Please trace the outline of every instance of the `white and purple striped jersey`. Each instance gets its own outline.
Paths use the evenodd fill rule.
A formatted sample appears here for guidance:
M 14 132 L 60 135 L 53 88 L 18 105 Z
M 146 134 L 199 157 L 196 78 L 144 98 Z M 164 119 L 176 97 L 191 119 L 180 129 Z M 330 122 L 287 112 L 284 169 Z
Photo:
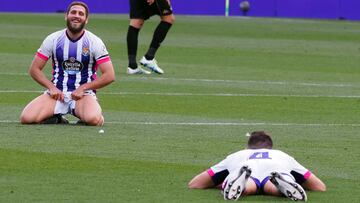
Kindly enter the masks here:
M 269 177 L 272 172 L 278 172 L 291 177 L 296 180 L 300 184 L 310 177 L 311 173 L 310 171 L 300 164 L 291 156 L 279 150 L 267 149 L 245 149 L 229 155 L 225 159 L 213 166 L 208 169 L 207 171 L 216 185 L 220 184 L 224 181 L 228 174 L 239 170 L 242 166 L 246 165 L 251 168 L 252 172 L 250 177 L 254 180 L 258 187 L 261 188 L 265 184 Z
M 56 87 L 63 92 L 72 92 L 84 83 L 88 83 L 96 79 L 98 65 L 110 61 L 109 54 L 102 40 L 92 33 L 86 30 L 78 40 L 74 41 L 69 38 L 66 32 L 66 29 L 62 29 L 47 36 L 38 50 L 37 56 L 47 61 L 50 58 L 52 58 L 52 80 L 51 80 Z

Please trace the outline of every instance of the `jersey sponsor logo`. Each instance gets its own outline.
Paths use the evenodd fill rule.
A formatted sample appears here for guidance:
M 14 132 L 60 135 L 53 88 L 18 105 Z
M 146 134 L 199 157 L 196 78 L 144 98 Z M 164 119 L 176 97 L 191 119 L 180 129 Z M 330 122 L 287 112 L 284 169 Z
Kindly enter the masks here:
M 71 57 L 67 60 L 63 61 L 62 66 L 63 70 L 69 74 L 72 75 L 79 73 L 83 68 L 84 65 L 79 61 L 78 61 L 73 57 Z

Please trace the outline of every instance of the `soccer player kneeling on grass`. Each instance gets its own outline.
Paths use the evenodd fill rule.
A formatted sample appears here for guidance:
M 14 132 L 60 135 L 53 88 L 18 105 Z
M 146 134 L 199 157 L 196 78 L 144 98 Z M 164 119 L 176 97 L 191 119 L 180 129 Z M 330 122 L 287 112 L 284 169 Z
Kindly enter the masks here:
M 307 169 L 296 161 L 293 157 L 279 150 L 272 149 L 273 144 L 270 136 L 263 131 L 256 131 L 251 133 L 247 145 L 247 149 L 239 151 L 228 156 L 222 161 L 196 176 L 189 182 L 188 187 L 192 189 L 203 189 L 215 187 L 221 187 L 224 200 L 237 200 L 242 196 L 247 195 L 264 194 L 278 196 L 284 196 L 292 200 L 307 201 L 307 196 L 305 190 L 320 191 L 326 191 L 326 186 L 322 181 Z
M 115 80 L 115 75 L 112 63 L 107 50 L 102 40 L 95 35 L 84 28 L 88 21 L 89 10 L 87 5 L 82 2 L 72 2 L 68 7 L 65 17 L 67 28 L 53 33 L 46 37 L 33 60 L 28 72 L 34 80 L 47 89 L 44 93 L 33 100 L 25 107 L 20 117 L 21 123 L 25 124 L 42 123 L 46 124 L 53 123 L 69 123 L 62 115 L 68 114 L 72 114 L 80 119 L 80 121 L 88 125 L 102 125 L 104 121 L 101 108 L 96 97 L 96 90 L 109 84 Z M 47 62 L 52 57 L 52 77 L 51 82 L 42 71 Z M 97 68 L 102 72 L 101 76 L 97 78 Z

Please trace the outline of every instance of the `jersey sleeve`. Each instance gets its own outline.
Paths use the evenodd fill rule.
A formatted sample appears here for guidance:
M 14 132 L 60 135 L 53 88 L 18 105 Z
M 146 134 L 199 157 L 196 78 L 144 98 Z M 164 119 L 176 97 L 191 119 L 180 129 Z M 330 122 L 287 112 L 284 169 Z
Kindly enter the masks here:
M 231 171 L 238 167 L 241 163 L 245 161 L 247 157 L 247 152 L 246 150 L 243 150 L 236 152 L 227 156 L 226 158 L 215 165 L 209 168 L 207 172 L 211 177 L 215 185 L 221 184 L 224 181 Z
M 110 61 L 110 57 L 106 47 L 102 40 L 99 38 L 97 36 L 93 42 L 94 51 L 94 55 L 96 62 L 98 65 L 106 62 Z
M 291 162 L 292 168 L 291 173 L 294 177 L 296 181 L 297 182 L 301 184 L 309 178 L 311 174 L 311 171 L 306 168 L 299 163 L 292 157 L 291 158 Z
M 215 165 L 211 167 L 207 170 L 207 172 L 210 176 L 214 184 L 214 185 L 218 185 L 222 183 L 228 175 L 229 173 L 229 169 L 228 171 L 227 165 L 228 159 L 224 159 Z
M 54 42 L 54 34 L 47 36 L 43 42 L 38 50 L 36 55 L 46 61 L 50 58 L 52 54 L 52 50 Z
M 209 168 L 207 172 L 211 177 L 215 185 L 217 185 L 223 182 L 230 173 L 234 170 L 238 169 L 248 158 L 250 150 L 241 150 L 227 156 L 224 160 L 221 161 L 217 164 Z

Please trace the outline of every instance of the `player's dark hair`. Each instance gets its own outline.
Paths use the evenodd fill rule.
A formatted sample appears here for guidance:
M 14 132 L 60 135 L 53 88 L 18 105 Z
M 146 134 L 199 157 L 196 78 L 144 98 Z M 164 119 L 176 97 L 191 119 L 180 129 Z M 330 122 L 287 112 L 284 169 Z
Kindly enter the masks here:
M 266 132 L 262 131 L 255 131 L 251 133 L 248 141 L 248 145 L 247 148 L 250 149 L 261 149 L 263 148 L 272 149 L 273 145 L 273 143 L 271 137 Z
M 88 18 L 89 13 L 89 9 L 87 5 L 88 4 L 83 3 L 85 2 L 78 1 L 74 1 L 68 6 L 67 11 L 66 13 L 69 14 L 71 7 L 77 5 L 84 7 L 86 12 L 86 18 Z

